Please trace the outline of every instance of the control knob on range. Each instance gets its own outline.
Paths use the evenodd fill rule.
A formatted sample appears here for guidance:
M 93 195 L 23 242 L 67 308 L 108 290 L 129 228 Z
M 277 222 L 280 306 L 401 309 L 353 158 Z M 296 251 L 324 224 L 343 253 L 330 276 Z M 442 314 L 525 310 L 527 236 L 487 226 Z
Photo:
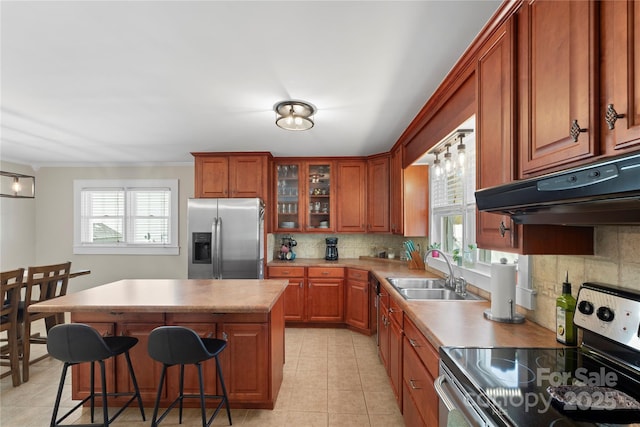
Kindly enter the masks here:
M 578 304 L 578 311 L 586 315 L 591 315 L 594 311 L 594 307 L 592 303 L 588 301 L 584 300 Z
M 605 322 L 611 322 L 614 318 L 614 312 L 609 307 L 605 307 L 603 306 L 598 308 L 597 313 L 597 317 L 601 320 Z

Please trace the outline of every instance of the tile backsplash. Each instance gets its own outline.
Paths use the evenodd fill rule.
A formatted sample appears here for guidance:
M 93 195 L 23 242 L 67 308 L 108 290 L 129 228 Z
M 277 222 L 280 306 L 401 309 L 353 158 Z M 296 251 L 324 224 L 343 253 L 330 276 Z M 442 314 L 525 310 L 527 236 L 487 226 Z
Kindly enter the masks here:
M 420 244 L 423 251 L 429 239 L 422 237 L 408 237 L 380 234 L 315 234 L 292 233 L 288 234 L 269 234 L 267 239 L 268 247 L 268 260 L 277 259 L 282 237 L 291 236 L 298 242 L 294 250 L 298 258 L 324 258 L 326 245 L 325 237 L 338 237 L 338 250 L 340 258 L 358 258 L 362 256 L 376 256 L 377 249 L 382 249 L 386 252 L 393 252 L 397 260 L 404 253 L 403 242 L 409 239 L 413 240 L 415 244 Z
M 567 272 L 572 286 L 572 294 L 576 296 L 580 285 L 585 282 L 600 282 L 626 288 L 640 292 L 640 227 L 634 226 L 596 226 L 595 256 L 555 256 L 547 255 L 533 256 L 532 279 L 534 288 L 537 292 L 536 299 L 536 310 L 527 312 L 527 317 L 547 328 L 555 331 L 555 300 L 561 293 L 562 283 Z

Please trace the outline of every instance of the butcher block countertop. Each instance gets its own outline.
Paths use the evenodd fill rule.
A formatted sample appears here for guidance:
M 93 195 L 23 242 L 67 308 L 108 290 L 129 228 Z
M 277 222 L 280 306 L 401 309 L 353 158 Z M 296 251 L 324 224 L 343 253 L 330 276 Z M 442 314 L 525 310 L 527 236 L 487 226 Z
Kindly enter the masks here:
M 473 301 L 407 301 L 387 282 L 386 277 L 400 276 L 405 277 L 438 277 L 437 272 L 409 269 L 406 262 L 364 257 L 359 259 L 344 259 L 336 261 L 326 261 L 322 259 L 297 259 L 293 261 L 271 261 L 268 266 L 296 266 L 345 267 L 365 269 L 372 272 L 386 291 L 396 299 L 406 316 L 410 318 L 431 344 L 437 348 L 445 346 L 547 347 L 563 347 L 555 338 L 555 333 L 529 320 L 521 324 L 513 324 L 501 323 L 485 319 L 483 314 L 485 310 L 490 308 L 490 301 L 485 300 Z
M 35 304 L 29 307 L 29 311 L 36 312 L 104 312 L 173 313 L 268 313 L 286 288 L 288 281 L 283 279 L 258 280 L 254 279 L 219 280 L 167 279 L 128 279 L 106 284 Z

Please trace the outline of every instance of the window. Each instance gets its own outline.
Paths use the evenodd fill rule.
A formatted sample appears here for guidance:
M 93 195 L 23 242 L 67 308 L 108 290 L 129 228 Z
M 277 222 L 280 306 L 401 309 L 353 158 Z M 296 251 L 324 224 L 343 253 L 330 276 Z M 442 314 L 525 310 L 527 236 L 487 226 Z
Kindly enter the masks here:
M 74 185 L 74 254 L 127 254 L 178 255 L 178 180 L 75 180 Z
M 442 163 L 448 150 L 452 154 L 449 172 L 444 165 L 439 174 L 434 165 L 430 174 L 431 217 L 430 222 L 430 244 L 437 243 L 455 267 L 455 275 L 460 275 L 472 284 L 490 292 L 490 283 L 491 263 L 498 262 L 502 258 L 507 258 L 508 262 L 518 262 L 518 283 L 522 297 L 518 298 L 518 303 L 530 309 L 532 305 L 522 300 L 530 286 L 529 276 L 528 257 L 510 253 L 477 249 L 475 237 L 476 233 L 475 178 L 475 131 L 465 133 L 463 140 L 465 148 L 464 162 L 459 162 L 457 147 L 461 141 L 455 137 L 456 133 L 446 138 L 435 148 Z M 448 274 L 448 268 L 445 262 L 435 258 L 429 258 L 429 265 Z M 464 123 L 458 128 L 471 130 L 475 128 L 475 118 L 473 117 Z M 432 155 L 430 163 L 434 164 Z M 445 148 L 448 142 L 450 148 Z

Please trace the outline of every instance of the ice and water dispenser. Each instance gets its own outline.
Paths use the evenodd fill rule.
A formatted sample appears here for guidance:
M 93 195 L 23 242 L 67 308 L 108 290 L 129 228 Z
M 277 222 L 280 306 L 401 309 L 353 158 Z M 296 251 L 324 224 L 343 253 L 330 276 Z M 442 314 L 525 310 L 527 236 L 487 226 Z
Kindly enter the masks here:
M 212 264 L 212 232 L 192 232 L 192 242 L 193 246 L 192 251 L 192 258 L 191 262 L 194 264 Z

